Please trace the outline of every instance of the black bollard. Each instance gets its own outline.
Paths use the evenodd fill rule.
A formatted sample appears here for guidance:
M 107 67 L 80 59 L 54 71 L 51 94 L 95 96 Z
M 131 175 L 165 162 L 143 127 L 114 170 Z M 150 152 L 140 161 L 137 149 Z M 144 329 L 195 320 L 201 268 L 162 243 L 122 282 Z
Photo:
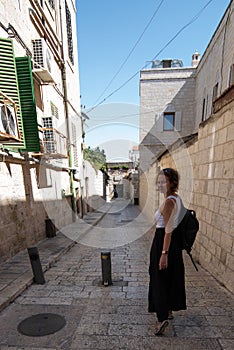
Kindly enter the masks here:
M 112 285 L 111 270 L 111 253 L 109 252 L 102 252 L 101 254 L 102 272 L 102 283 L 105 287 L 106 286 Z
M 28 251 L 29 256 L 34 277 L 34 282 L 38 284 L 44 284 L 45 282 L 44 276 L 40 260 L 38 249 L 37 247 L 32 247 L 27 249 Z

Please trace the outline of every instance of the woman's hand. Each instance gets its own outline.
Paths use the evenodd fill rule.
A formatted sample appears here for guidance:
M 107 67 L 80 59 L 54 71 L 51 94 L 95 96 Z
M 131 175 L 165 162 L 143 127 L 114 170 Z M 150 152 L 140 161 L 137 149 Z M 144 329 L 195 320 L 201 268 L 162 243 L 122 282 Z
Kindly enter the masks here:
M 162 254 L 160 258 L 159 265 L 159 270 L 162 270 L 167 268 L 168 266 L 168 255 L 166 254 Z

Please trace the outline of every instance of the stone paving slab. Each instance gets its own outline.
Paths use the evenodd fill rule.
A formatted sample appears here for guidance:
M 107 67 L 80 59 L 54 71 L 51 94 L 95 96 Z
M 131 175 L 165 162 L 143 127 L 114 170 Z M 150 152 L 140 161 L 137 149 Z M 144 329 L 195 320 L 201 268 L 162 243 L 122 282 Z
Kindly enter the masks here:
M 234 348 L 234 297 L 200 266 L 197 273 L 189 259 L 185 254 L 187 302 L 188 310 L 176 312 L 175 317 L 162 337 L 154 337 L 155 315 L 147 313 L 147 304 L 149 251 L 153 236 L 155 230 L 150 230 L 142 236 L 128 244 L 111 249 L 112 265 L 112 280 L 127 282 L 122 284 L 105 287 L 100 284 L 101 278 L 101 262 L 100 257 L 101 249 L 87 246 L 78 243 L 74 245 L 57 259 L 45 272 L 46 283 L 42 285 L 32 284 L 23 292 L 7 307 L 0 314 L 0 350 L 59 350 L 123 349 L 130 350 L 137 349 L 142 350 L 161 349 L 210 350 L 230 350 Z M 67 323 L 65 327 L 55 334 L 38 338 L 23 336 L 17 332 L 17 324 L 30 315 L 44 312 L 53 312 L 64 316 Z M 132 210 L 128 208 L 128 218 Z
M 0 312 L 12 302 L 26 289 L 33 283 L 33 274 L 27 250 L 24 250 L 5 262 L 1 264 L 0 269 Z M 43 272 L 47 271 L 57 260 L 74 246 L 77 243 L 62 233 L 58 232 L 56 236 L 52 238 L 48 238 L 39 242 L 37 245 L 38 249 Z M 97 213 L 94 212 L 89 214 L 89 218 L 93 218 L 91 225 L 84 224 L 84 220 L 80 220 L 78 223 L 80 230 L 83 234 L 88 231 L 100 221 L 103 216 L 103 212 Z

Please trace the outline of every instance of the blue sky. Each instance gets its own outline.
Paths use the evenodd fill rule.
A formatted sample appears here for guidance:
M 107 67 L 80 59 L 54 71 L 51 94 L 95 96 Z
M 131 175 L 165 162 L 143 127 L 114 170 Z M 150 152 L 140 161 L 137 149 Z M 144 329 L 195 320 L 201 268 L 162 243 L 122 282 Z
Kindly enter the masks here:
M 95 133 L 100 134 L 100 125 L 105 124 L 104 136 L 108 133 L 106 124 L 110 124 L 110 130 L 118 139 L 123 132 L 115 129 L 118 122 L 128 128 L 131 123 L 133 127 L 131 135 L 136 134 L 130 137 L 131 141 L 137 142 L 138 136 L 136 129 L 139 117 L 135 116 L 132 124 L 132 115 L 135 115 L 139 101 L 139 71 L 154 58 L 161 59 L 169 58 L 182 60 L 185 66 L 190 66 L 192 55 L 196 50 L 202 55 L 206 48 L 226 9 L 231 0 L 212 0 L 207 7 L 200 15 L 198 19 L 179 34 L 177 38 L 162 52 L 158 54 L 169 41 L 210 1 L 206 0 L 198 0 L 194 1 L 182 0 L 175 1 L 171 0 L 120 0 L 116 1 L 106 0 L 77 0 L 77 9 L 78 40 L 81 95 L 81 102 L 90 117 L 88 125 L 86 142 L 95 147 Z M 106 91 L 105 90 L 126 59 L 128 60 Z M 134 78 L 121 89 L 109 97 L 113 92 L 124 84 L 135 74 Z M 106 97 L 105 102 L 90 112 L 90 108 L 102 101 Z M 129 121 L 127 115 L 124 111 L 125 107 L 131 116 Z M 117 103 L 121 106 L 116 114 Z M 152 18 L 158 7 L 156 15 Z

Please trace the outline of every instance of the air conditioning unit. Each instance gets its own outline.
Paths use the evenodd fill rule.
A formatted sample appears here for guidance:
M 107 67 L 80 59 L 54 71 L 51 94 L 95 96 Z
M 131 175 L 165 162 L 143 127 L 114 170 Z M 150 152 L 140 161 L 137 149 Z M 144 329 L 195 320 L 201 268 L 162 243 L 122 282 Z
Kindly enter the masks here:
M 38 75 L 40 79 L 44 82 L 54 82 L 54 80 L 52 76 L 52 72 L 53 62 L 54 64 L 53 56 L 51 52 L 44 39 L 40 38 L 41 39 L 37 39 L 33 40 L 33 72 Z
M 5 137 L 7 139 L 11 138 L 10 139 L 14 138 L 15 139 L 19 139 L 18 126 L 17 119 L 14 107 L 6 104 L 1 103 L 0 106 L 0 133 L 1 137 Z

